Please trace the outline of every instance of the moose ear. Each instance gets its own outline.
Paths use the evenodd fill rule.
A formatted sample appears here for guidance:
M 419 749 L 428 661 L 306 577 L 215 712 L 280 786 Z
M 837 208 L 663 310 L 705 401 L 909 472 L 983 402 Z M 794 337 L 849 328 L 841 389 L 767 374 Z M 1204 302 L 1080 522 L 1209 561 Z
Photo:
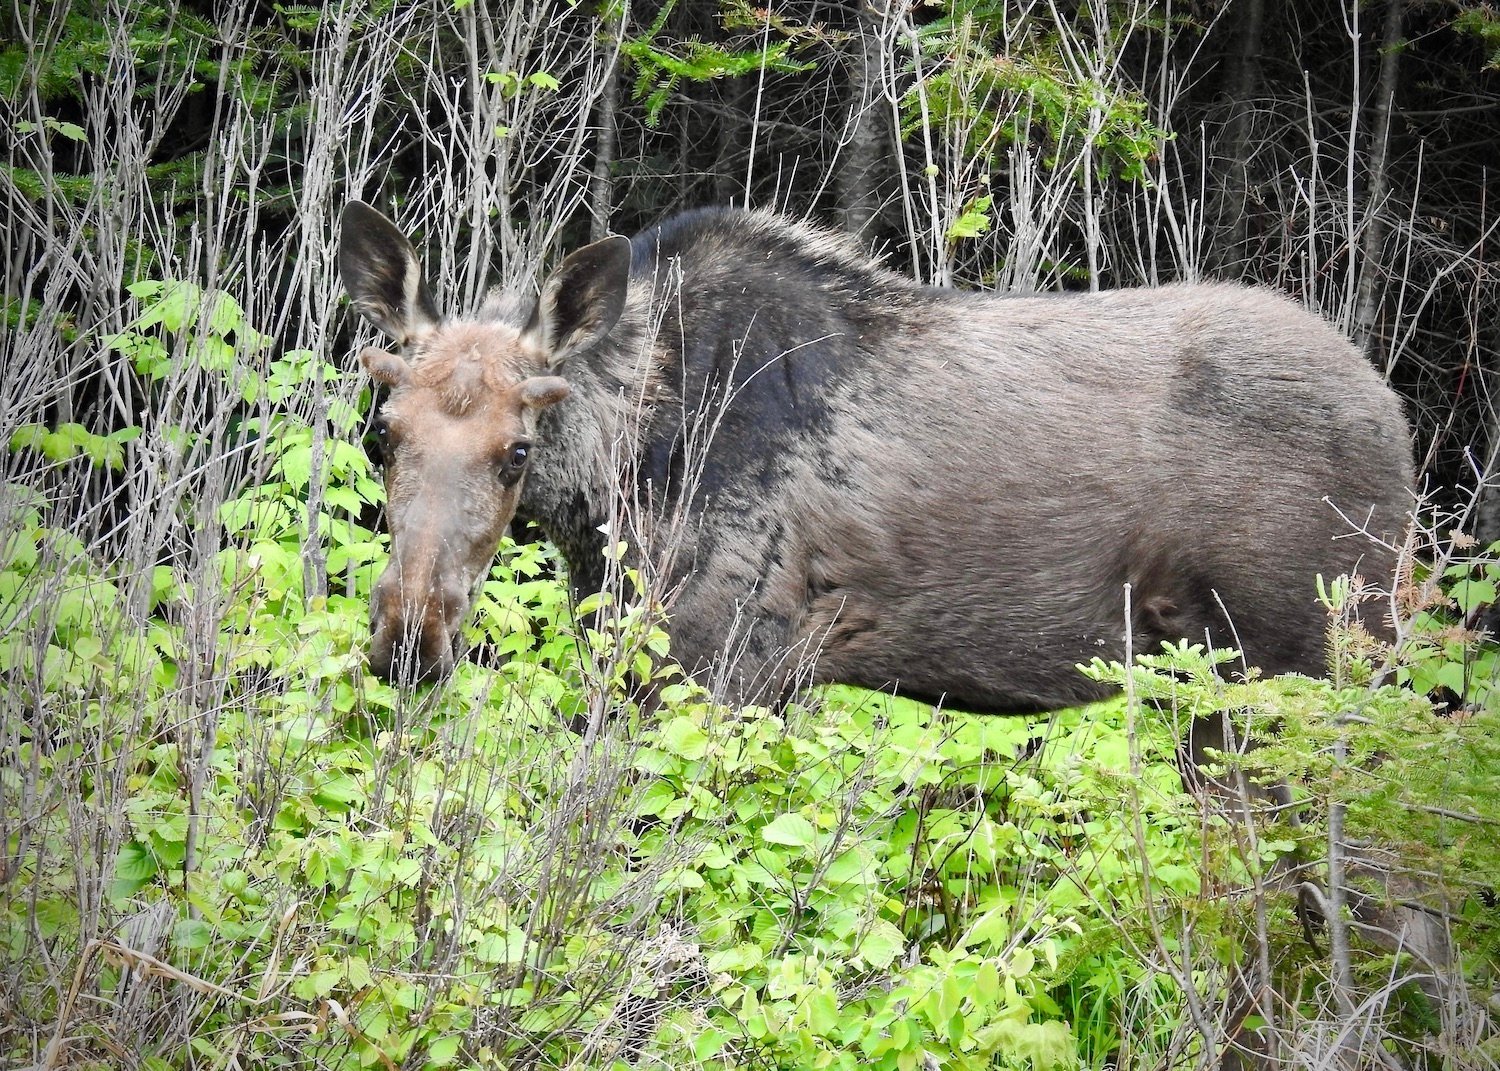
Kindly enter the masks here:
M 625 305 L 631 257 L 631 242 L 622 236 L 612 236 L 578 250 L 566 258 L 544 282 L 537 306 L 523 332 L 524 337 L 547 353 L 550 364 L 555 368 L 569 356 L 596 343 L 614 327 Z
M 359 362 L 368 374 L 379 383 L 392 387 L 400 386 L 407 382 L 411 373 L 411 365 L 402 357 L 374 347 L 367 347 L 360 353 Z
M 523 406 L 534 409 L 541 409 L 555 404 L 567 398 L 571 392 L 570 386 L 564 379 L 554 376 L 530 377 L 520 384 L 520 395 Z
M 340 275 L 354 306 L 374 325 L 402 345 L 437 325 L 439 318 L 413 246 L 387 218 L 373 208 L 357 200 L 349 202 L 342 213 L 338 258 Z

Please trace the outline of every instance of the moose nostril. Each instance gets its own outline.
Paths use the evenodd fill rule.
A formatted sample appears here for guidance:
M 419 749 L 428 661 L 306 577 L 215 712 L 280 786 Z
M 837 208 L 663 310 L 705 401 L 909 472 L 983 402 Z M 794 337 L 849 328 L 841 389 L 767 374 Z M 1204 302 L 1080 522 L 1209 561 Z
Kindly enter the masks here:
M 397 612 L 391 612 L 390 600 L 372 599 L 371 632 L 369 663 L 372 672 L 388 682 L 409 686 L 442 678 L 452 670 L 460 616 L 466 604 L 459 603 L 456 612 L 447 599 L 434 598 L 422 607 L 397 603 Z
M 394 675 L 393 651 L 390 646 L 376 642 L 371 645 L 368 662 L 370 670 L 378 678 L 389 683 L 393 681 Z
M 455 664 L 462 624 L 471 602 L 468 588 L 454 583 L 440 561 L 420 569 L 405 567 L 410 564 L 396 557 L 377 582 L 370 601 L 371 642 L 369 660 L 371 671 L 385 680 L 408 685 L 435 680 L 447 675 Z

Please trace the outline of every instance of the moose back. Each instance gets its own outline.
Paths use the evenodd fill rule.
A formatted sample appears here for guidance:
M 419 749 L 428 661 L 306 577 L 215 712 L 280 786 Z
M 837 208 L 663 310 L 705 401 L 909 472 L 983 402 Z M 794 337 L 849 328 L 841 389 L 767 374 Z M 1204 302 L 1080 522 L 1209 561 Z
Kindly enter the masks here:
M 1396 397 L 1348 340 L 1319 318 L 1273 293 L 1224 283 L 1048 296 L 1001 296 L 923 287 L 868 260 L 836 236 L 767 213 L 724 210 L 688 211 L 632 238 L 613 237 L 574 252 L 541 283 L 539 296 L 496 295 L 474 319 L 447 319 L 434 303 L 412 244 L 376 210 L 354 201 L 344 211 L 338 263 L 352 302 L 396 347 L 362 351 L 363 368 L 391 390 L 375 421 L 384 454 L 392 555 L 372 597 L 372 668 L 408 682 L 450 670 L 462 624 L 506 526 L 519 509 L 564 551 L 576 590 L 602 584 L 606 531 L 631 509 L 639 532 L 671 532 L 636 543 L 669 599 L 672 653 L 691 671 L 714 667 L 724 699 L 773 698 L 793 677 L 892 688 L 977 711 L 1022 712 L 1069 705 L 1101 694 L 1075 664 L 1124 656 L 1127 622 L 1138 652 L 1181 638 L 1236 646 L 1265 671 L 1322 672 L 1325 623 L 1313 579 L 1352 572 L 1389 582 L 1411 484 L 1409 432 Z

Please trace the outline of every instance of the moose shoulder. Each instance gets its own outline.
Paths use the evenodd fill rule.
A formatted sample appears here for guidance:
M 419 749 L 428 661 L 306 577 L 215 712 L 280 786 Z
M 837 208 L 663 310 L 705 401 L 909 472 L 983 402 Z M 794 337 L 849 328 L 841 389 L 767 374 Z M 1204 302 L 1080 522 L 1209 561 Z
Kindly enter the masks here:
M 1123 655 L 1128 584 L 1136 650 L 1179 637 L 1233 644 L 1266 671 L 1322 671 L 1325 627 L 1312 580 L 1355 571 L 1384 582 L 1394 568 L 1391 550 L 1350 527 L 1393 539 L 1402 529 L 1411 481 L 1409 432 L 1396 398 L 1357 350 L 1324 321 L 1270 292 L 1228 285 L 1185 285 L 1089 294 L 1017 298 L 922 287 L 871 262 L 834 236 L 766 213 L 720 210 L 690 211 L 628 240 L 614 237 L 571 254 L 541 285 L 539 298 L 494 297 L 475 319 L 444 319 L 431 298 L 414 249 L 385 217 L 357 201 L 344 212 L 339 267 L 354 304 L 400 351 L 364 350 L 362 365 L 392 390 L 376 421 L 384 448 L 393 555 L 372 599 L 372 666 L 385 676 L 432 677 L 448 670 L 472 594 L 516 510 L 539 521 L 567 556 L 576 587 L 599 584 L 606 524 L 631 505 L 643 562 L 669 589 L 672 651 L 691 670 L 718 664 L 726 699 L 775 693 L 801 661 L 815 679 L 889 688 L 979 711 L 1017 712 L 1066 706 L 1100 694 L 1074 665 Z

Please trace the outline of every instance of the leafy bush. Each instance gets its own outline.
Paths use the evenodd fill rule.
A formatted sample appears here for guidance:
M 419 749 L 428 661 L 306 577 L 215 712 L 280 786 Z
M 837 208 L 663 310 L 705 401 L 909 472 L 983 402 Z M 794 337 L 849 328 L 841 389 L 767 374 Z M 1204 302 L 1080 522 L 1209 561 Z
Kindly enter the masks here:
M 1444 695 L 1463 708 L 1478 709 L 1494 705 L 1496 687 L 1500 682 L 1500 649 L 1493 636 L 1484 635 L 1477 627 L 1493 615 L 1500 583 L 1500 543 L 1475 554 L 1474 541 L 1455 532 L 1439 557 L 1440 568 L 1417 570 L 1418 575 L 1403 593 L 1412 636 L 1398 670 L 1398 679 L 1425 695 Z
M 1466 948 L 1494 950 L 1495 918 L 1475 875 L 1495 872 L 1495 714 L 1444 721 L 1408 692 L 1294 679 L 1225 684 L 1210 655 L 1190 647 L 1090 672 L 1125 689 L 1121 698 L 1044 718 L 979 718 L 850 688 L 828 687 L 781 711 L 723 708 L 675 669 L 649 599 L 626 584 L 608 624 L 568 599 L 554 553 L 543 544 L 503 545 L 467 637 L 475 649 L 444 687 L 404 694 L 364 671 L 365 611 L 386 541 L 361 523 L 381 498 L 351 407 L 328 405 L 329 425 L 245 410 L 232 425 L 264 455 L 263 473 L 193 520 L 213 550 L 197 571 L 167 559 L 146 575 L 111 568 L 66 529 L 44 479 L 4 488 L 10 508 L 0 551 L 0 675 L 27 703 L 0 768 L 0 951 L 8 984 L 0 1040 L 7 1061 L 51 1067 L 198 1067 L 620 1067 L 650 1061 L 691 1068 L 1105 1067 L 1149 1059 L 1196 1064 L 1230 1043 L 1200 1023 L 1202 1007 L 1229 1008 L 1242 988 L 1238 965 L 1274 947 L 1280 972 L 1298 926 L 1283 900 L 1265 917 L 1270 874 L 1292 848 L 1313 856 L 1324 818 L 1340 808 L 1354 833 L 1405 845 L 1451 880 Z M 162 284 L 120 345 L 145 377 L 221 376 L 249 406 L 288 383 L 339 384 L 342 374 L 294 352 L 259 371 L 236 355 L 265 345 L 225 303 Z M 1171 759 L 1185 719 L 1229 712 L 1264 744 L 1241 764 L 1268 780 L 1288 778 L 1304 802 L 1304 826 L 1252 841 L 1184 793 Z M 60 464 L 112 464 L 140 439 L 116 434 L 105 447 L 62 428 L 12 437 L 12 449 Z M 309 587 L 309 527 L 342 591 Z M 644 712 L 633 697 L 640 681 L 654 685 L 656 704 Z M 162 358 L 172 352 L 221 354 L 215 364 Z
M 164 1002 L 180 987 L 199 987 L 192 1051 L 216 1065 L 294 1066 L 312 1054 L 325 1066 L 498 1066 L 523 1056 L 549 1067 L 587 1057 L 595 1067 L 638 1047 L 693 1066 L 915 1066 L 926 1053 L 953 1067 L 1071 1065 L 1078 1056 L 1063 1006 L 1109 969 L 1111 914 L 1143 896 L 1117 822 L 1098 814 L 1129 759 L 1119 702 L 1041 722 L 977 719 L 835 688 L 809 709 L 726 711 L 689 684 L 667 682 L 654 718 L 622 705 L 592 743 L 565 728 L 584 683 L 578 645 L 603 640 L 577 628 L 541 547 L 507 547 L 486 590 L 501 665 L 464 664 L 444 692 L 407 698 L 362 673 L 363 591 L 303 603 L 296 517 L 264 486 L 231 501 L 220 585 L 229 593 L 215 664 L 198 675 L 215 681 L 208 733 L 177 735 L 195 691 L 184 682 L 186 640 L 169 597 L 141 627 L 130 625 L 109 577 L 78 562 L 63 573 L 70 597 L 55 603 L 25 595 L 57 578 L 42 565 L 66 539 L 30 513 L 0 578 L 34 616 L 6 622 L 13 637 L 51 630 L 39 667 L 30 643 L 7 644 L 0 669 L 44 698 L 5 777 L 7 800 L 26 800 L 22 780 L 71 786 L 73 807 L 45 815 L 19 844 L 28 898 L 8 904 L 5 943 L 15 961 L 31 963 L 13 997 L 39 1023 L 78 1016 L 44 965 L 76 957 L 106 1003 L 146 984 Z M 1147 782 L 1157 880 L 1183 897 L 1196 892 L 1196 832 L 1169 766 L 1154 764 Z M 70 843 L 110 812 L 120 845 L 97 864 L 103 897 L 84 905 Z M 159 909 L 164 931 L 149 962 L 117 938 L 78 948 L 86 910 L 101 913 L 99 932 Z M 100 1035 L 73 1026 L 67 1043 L 75 1061 L 105 1059 Z M 283 458 L 307 431 L 282 423 L 271 442 Z M 182 1066 L 186 1052 L 159 1051 L 160 1066 Z

